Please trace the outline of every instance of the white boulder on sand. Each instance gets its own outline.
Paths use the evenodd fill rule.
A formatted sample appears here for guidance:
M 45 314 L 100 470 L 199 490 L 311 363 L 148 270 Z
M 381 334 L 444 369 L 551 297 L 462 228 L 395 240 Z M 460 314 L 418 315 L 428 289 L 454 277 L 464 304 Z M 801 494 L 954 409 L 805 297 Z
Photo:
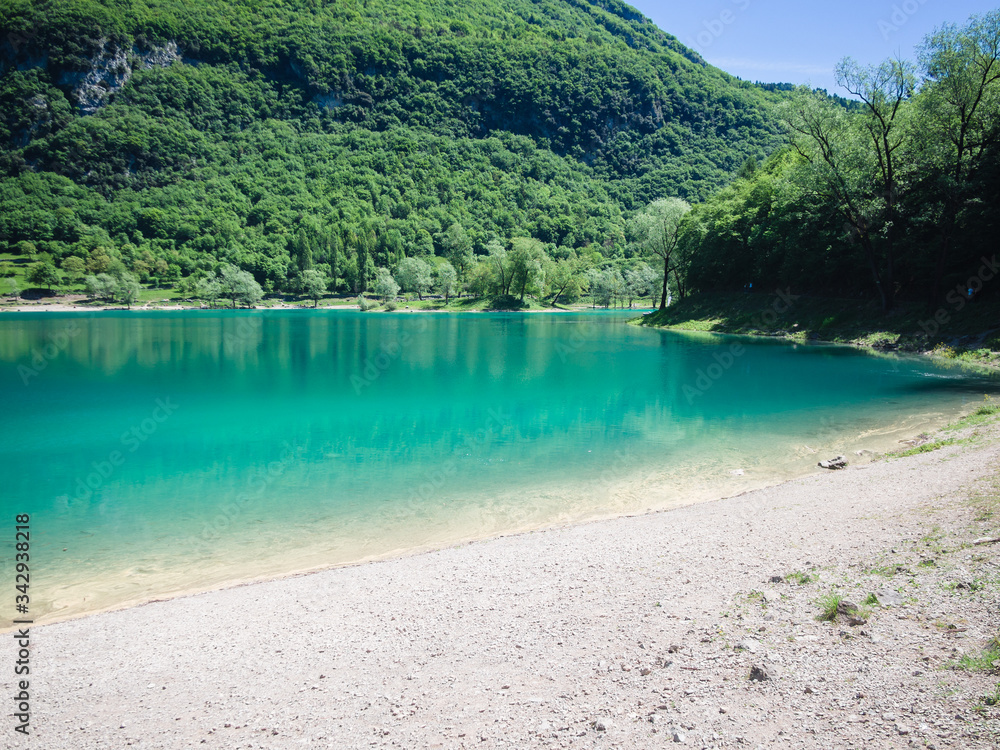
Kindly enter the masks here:
M 505 537 L 429 553 L 216 591 L 32 629 L 32 735 L 27 742 L 6 728 L 2 746 L 82 750 L 93 748 L 417 748 L 649 747 L 996 748 L 998 708 L 983 699 L 997 692 L 997 673 L 949 668 L 964 655 L 979 655 L 999 630 L 997 544 L 971 545 L 975 539 L 998 536 L 1000 449 L 994 424 L 972 444 L 820 474 L 733 498 L 662 512 Z M 831 621 L 818 620 L 832 593 L 854 603 Z M 3 670 L 3 693 L 14 695 L 13 671 Z

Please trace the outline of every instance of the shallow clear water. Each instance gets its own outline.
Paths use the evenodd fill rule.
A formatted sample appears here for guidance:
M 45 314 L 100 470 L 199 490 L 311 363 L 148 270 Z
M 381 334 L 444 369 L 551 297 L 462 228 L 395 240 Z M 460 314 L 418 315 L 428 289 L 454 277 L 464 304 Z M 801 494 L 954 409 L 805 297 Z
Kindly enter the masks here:
M 813 470 L 817 460 L 839 452 L 896 447 L 899 439 L 946 421 L 987 393 L 1000 393 L 998 379 L 933 365 L 922 359 L 874 356 L 848 348 L 647 330 L 627 325 L 623 314 L 363 314 L 349 311 L 199 312 L 4 315 L 0 319 L 1 507 L 12 529 L 14 513 L 31 513 L 34 617 L 52 619 L 227 582 L 330 565 L 548 524 L 662 507 L 726 495 Z

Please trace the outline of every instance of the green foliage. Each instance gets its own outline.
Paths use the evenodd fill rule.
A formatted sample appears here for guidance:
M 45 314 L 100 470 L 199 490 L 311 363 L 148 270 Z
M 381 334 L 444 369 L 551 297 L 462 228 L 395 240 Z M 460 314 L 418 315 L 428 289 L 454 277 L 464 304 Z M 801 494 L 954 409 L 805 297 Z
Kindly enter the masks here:
M 953 664 L 953 668 L 971 671 L 993 671 L 1000 670 L 1000 635 L 990 641 L 980 652 L 963 655 L 958 661 Z
M 126 272 L 117 280 L 114 295 L 115 299 L 130 308 L 132 304 L 136 302 L 139 296 L 140 290 L 140 285 L 137 279 L 131 274 Z
M 626 218 L 637 207 L 668 194 L 703 199 L 747 162 L 764 159 L 781 139 L 770 107 L 786 94 L 747 84 L 718 71 L 624 4 L 519 0 L 444 6 L 422 0 L 365 3 L 263 2 L 140 0 L 131 3 L 0 1 L 0 20 L 11 41 L 0 53 L 0 245 L 49 253 L 58 264 L 78 257 L 91 275 L 131 273 L 144 282 L 192 289 L 226 263 L 248 272 L 265 291 L 298 290 L 302 272 L 326 265 L 332 291 L 361 293 L 373 284 L 377 267 L 394 268 L 406 257 L 445 256 L 468 288 L 484 285 L 472 272 L 494 239 L 507 247 L 513 237 L 536 240 L 551 263 L 595 254 L 622 261 Z M 103 105 L 85 114 L 75 86 L 99 59 L 108 64 L 117 55 L 115 78 Z M 539 267 L 520 267 L 515 296 L 549 295 L 550 266 L 534 251 Z M 582 266 L 558 276 L 562 301 L 582 294 Z M 169 43 L 176 43 L 182 58 L 171 63 L 148 62 Z M 507 295 L 514 280 L 504 275 L 498 284 Z
M 369 300 L 362 295 L 357 297 L 357 304 L 360 311 L 365 312 L 369 311 L 378 307 L 378 305 L 376 302 Z
M 845 107 L 815 92 L 798 89 L 779 108 L 793 147 L 741 172 L 738 179 L 693 209 L 683 228 L 679 249 L 688 283 L 693 290 L 765 291 L 790 288 L 796 293 L 879 300 L 884 311 L 898 307 L 898 300 L 920 300 L 931 337 L 943 326 L 933 319 L 939 311 L 948 322 L 974 301 L 999 295 L 1000 286 L 988 283 L 993 274 L 986 263 L 994 255 L 1000 200 L 1000 11 L 994 11 L 960 26 L 949 25 L 927 38 L 920 52 L 921 82 L 917 87 L 914 65 L 900 59 L 866 67 L 846 58 L 838 67 L 839 80 L 861 100 L 855 107 Z
M 451 263 L 444 261 L 436 267 L 434 274 L 434 287 L 435 291 L 445 297 L 446 302 L 458 289 L 458 275 Z
M 372 292 L 384 302 L 394 300 L 400 289 L 400 285 L 396 281 L 387 268 L 377 268 Z M 359 307 L 364 301 L 363 297 L 359 299 Z
M 955 444 L 959 441 L 951 438 L 929 442 L 894 454 L 898 457 L 907 457 L 935 451 L 943 447 Z
M 833 592 L 831 592 L 820 597 L 817 601 L 821 611 L 817 618 L 824 621 L 835 621 L 838 613 L 838 608 L 843 598 L 842 596 Z
M 326 291 L 329 283 L 329 278 L 321 271 L 314 269 L 309 269 L 302 272 L 300 279 L 302 290 L 306 296 L 314 300 L 314 306 L 317 306 L 320 299 Z
M 691 209 L 690 204 L 677 198 L 665 198 L 651 203 L 634 217 L 629 228 L 639 248 L 640 252 L 656 260 L 662 269 L 662 280 L 660 309 L 664 309 L 667 304 L 669 276 L 672 273 L 682 297 L 684 296 L 684 283 L 678 263 L 678 246 L 681 236 L 682 221 Z
M 238 302 L 248 307 L 254 307 L 263 299 L 263 293 L 261 287 L 251 274 L 230 264 L 225 264 L 220 271 L 218 280 L 220 295 L 231 300 L 234 308 Z
M 50 290 L 54 286 L 60 284 L 61 278 L 55 267 L 49 262 L 40 262 L 32 265 L 29 269 L 26 277 L 27 281 L 38 286 L 43 286 Z
M 89 275 L 84 278 L 84 286 L 89 297 L 93 299 L 100 299 L 109 301 L 113 300 L 117 284 L 116 280 L 108 274 L 104 273 L 94 275 Z
M 410 257 L 402 260 L 397 267 L 393 275 L 400 288 L 407 293 L 416 293 L 421 300 L 432 284 L 431 267 L 421 259 Z

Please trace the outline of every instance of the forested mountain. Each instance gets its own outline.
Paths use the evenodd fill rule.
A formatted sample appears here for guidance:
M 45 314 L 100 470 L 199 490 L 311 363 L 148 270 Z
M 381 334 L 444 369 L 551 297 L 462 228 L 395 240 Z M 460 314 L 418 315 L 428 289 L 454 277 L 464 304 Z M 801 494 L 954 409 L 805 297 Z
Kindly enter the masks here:
M 773 106 L 788 93 L 743 82 L 705 64 L 698 56 L 619 0 L 373 0 L 257 2 L 242 0 L 0 0 L 0 244 L 56 266 L 66 278 L 125 269 L 143 279 L 171 282 L 210 274 L 224 262 L 249 270 L 266 289 L 284 290 L 314 265 L 332 277 L 331 289 L 365 289 L 374 281 L 376 267 L 393 267 L 405 256 L 442 256 L 457 250 L 481 255 L 518 237 L 536 239 L 548 258 L 617 258 L 627 253 L 626 221 L 648 202 L 669 196 L 701 201 L 722 186 L 751 158 L 762 162 L 783 140 Z

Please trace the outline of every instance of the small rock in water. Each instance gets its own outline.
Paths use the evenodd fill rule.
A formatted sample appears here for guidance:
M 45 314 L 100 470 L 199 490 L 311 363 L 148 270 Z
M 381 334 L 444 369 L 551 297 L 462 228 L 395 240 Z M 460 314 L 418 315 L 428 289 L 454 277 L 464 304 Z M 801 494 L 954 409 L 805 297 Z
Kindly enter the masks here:
M 818 462 L 818 466 L 825 469 L 836 470 L 845 468 L 848 464 L 845 456 L 841 455 L 833 459 Z
M 737 469 L 730 471 L 730 474 L 734 476 L 743 476 L 744 474 L 744 470 L 740 469 Z

